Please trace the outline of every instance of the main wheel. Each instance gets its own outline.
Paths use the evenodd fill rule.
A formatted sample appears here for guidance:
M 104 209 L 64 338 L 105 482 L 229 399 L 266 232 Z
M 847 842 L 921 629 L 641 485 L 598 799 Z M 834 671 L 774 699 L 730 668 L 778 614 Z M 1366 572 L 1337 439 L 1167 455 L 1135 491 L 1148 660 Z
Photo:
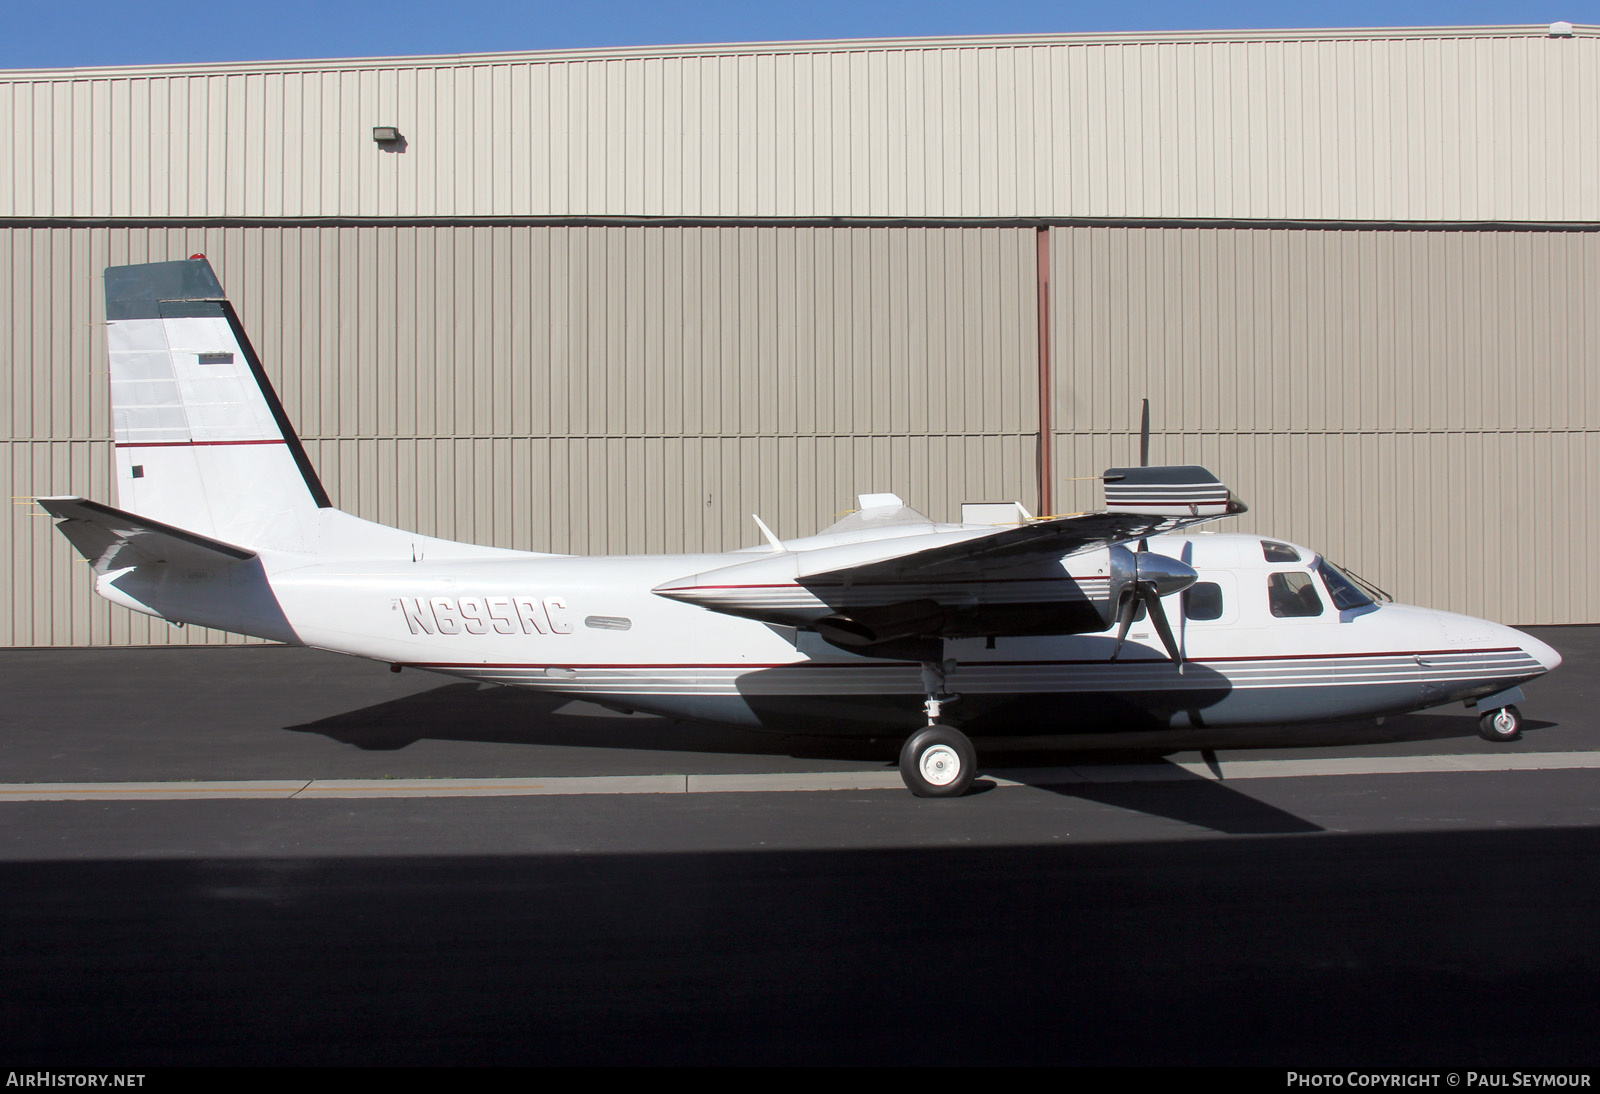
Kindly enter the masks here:
M 1484 712 L 1480 717 L 1478 734 L 1487 741 L 1498 743 L 1516 742 L 1522 736 L 1523 717 L 1517 707 L 1513 705 L 1496 710 Z
M 899 764 L 903 780 L 914 795 L 921 797 L 959 797 L 969 789 L 975 774 L 975 752 L 970 741 L 963 733 L 949 726 L 934 724 L 910 736 L 901 750 Z

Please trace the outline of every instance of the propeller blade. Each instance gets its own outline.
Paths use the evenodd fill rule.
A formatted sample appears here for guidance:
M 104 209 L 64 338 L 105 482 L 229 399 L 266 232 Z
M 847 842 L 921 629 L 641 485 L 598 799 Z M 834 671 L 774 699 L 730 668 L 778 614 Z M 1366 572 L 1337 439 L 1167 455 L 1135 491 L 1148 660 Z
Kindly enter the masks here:
M 1119 655 L 1132 624 L 1137 610 L 1138 594 L 1131 590 L 1122 595 L 1118 608 L 1118 628 L 1116 642 L 1110 660 L 1116 660 Z
M 1184 662 L 1163 608 L 1159 594 L 1154 586 L 1140 583 L 1139 594 L 1144 600 L 1150 617 L 1171 659 L 1181 671 Z
M 1149 466 L 1149 448 L 1150 426 L 1149 401 L 1146 397 L 1143 402 L 1141 421 L 1140 462 L 1141 467 Z
M 1141 419 L 1140 448 L 1140 467 L 1149 466 L 1149 444 L 1150 424 L 1149 401 L 1146 397 L 1143 401 Z M 1148 540 L 1142 537 L 1139 542 L 1138 551 L 1143 552 L 1148 552 Z

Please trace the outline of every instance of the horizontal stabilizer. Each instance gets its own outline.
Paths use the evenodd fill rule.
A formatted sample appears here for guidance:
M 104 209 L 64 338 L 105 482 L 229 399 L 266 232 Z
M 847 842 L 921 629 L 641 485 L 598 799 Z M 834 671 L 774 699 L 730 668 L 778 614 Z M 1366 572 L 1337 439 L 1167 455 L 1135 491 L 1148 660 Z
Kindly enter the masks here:
M 47 497 L 34 499 L 58 521 L 57 527 L 99 573 L 136 565 L 164 563 L 193 566 L 204 566 L 242 561 L 255 557 L 255 552 L 78 497 Z

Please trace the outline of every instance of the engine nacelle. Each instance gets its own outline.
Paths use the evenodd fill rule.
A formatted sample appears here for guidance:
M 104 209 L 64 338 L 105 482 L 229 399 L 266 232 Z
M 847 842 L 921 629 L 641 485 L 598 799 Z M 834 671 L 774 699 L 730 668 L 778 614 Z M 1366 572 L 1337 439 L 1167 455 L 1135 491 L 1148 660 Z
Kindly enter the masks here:
M 851 648 L 876 646 L 887 642 L 942 634 L 948 623 L 952 610 L 932 599 L 923 599 L 863 611 L 854 616 L 831 615 L 815 622 L 814 629 L 825 639 L 833 644 Z

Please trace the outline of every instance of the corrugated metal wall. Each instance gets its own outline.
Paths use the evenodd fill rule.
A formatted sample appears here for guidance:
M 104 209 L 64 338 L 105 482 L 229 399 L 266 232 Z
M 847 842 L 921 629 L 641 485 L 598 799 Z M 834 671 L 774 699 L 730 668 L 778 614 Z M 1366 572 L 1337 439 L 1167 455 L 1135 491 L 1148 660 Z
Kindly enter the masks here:
M 16 498 L 60 491 L 112 498 L 99 276 L 105 264 L 207 253 L 217 266 L 338 504 L 364 516 L 438 535 L 556 551 L 679 551 L 750 543 L 752 510 L 785 535 L 814 531 L 863 489 L 894 489 L 939 517 L 976 498 L 1037 501 L 1037 223 L 1050 220 L 1056 510 L 1097 505 L 1093 475 L 1132 456 L 1138 398 L 1152 397 L 1159 459 L 1213 465 L 1254 507 L 1241 524 L 1320 547 L 1408 600 L 1519 622 L 1600 622 L 1600 580 L 1555 557 L 1593 539 L 1600 333 L 1590 316 L 1600 280 L 1600 27 L 1559 39 L 1529 27 L 831 43 L 0 74 L 0 334 L 11 359 L 0 464 Z M 20 504 L 0 545 L 0 645 L 211 641 L 108 608 L 47 520 Z M 382 151 L 369 136 L 379 123 L 401 127 L 405 151 Z M 848 217 L 927 220 L 874 229 L 827 222 Z
M 1236 527 L 1278 535 L 1322 550 L 1408 601 L 1514 622 L 1593 622 L 1600 618 L 1600 580 L 1582 560 L 1584 545 L 1600 540 L 1600 379 L 1594 368 L 1600 357 L 1600 232 L 1069 228 L 1052 233 L 1053 342 L 1058 378 L 1054 416 L 1058 474 L 1082 475 L 1137 458 L 1139 399 L 1152 399 L 1153 461 L 1205 463 L 1227 480 L 1253 508 Z M 1058 508 L 1094 506 L 1094 483 L 1062 484 Z
M 99 276 L 105 265 L 205 252 L 216 267 L 337 505 L 365 517 L 441 536 L 512 547 L 580 553 L 716 550 L 760 541 L 748 514 L 757 512 L 782 535 L 808 534 L 851 507 L 857 490 L 895 490 L 936 515 L 952 518 L 961 500 L 1035 497 L 1037 438 L 1035 232 L 1024 229 L 569 228 L 308 228 L 0 230 L 0 327 L 9 339 L 9 416 L 0 458 L 14 497 L 73 492 L 111 501 L 109 413 Z M 14 505 L 11 534 L 0 541 L 0 645 L 220 641 L 220 635 L 177 632 L 94 599 L 84 566 L 32 506 Z
M 751 511 L 788 536 L 816 530 L 864 489 L 893 489 L 940 518 L 964 500 L 1014 498 L 1036 505 L 1035 232 L 1023 229 L 387 228 L 45 229 L 0 231 L 11 370 L 4 471 L 16 497 L 65 492 L 112 499 L 98 271 L 106 264 L 203 251 L 213 258 L 338 505 L 369 518 L 451 538 L 578 553 L 723 548 L 754 542 Z M 1139 398 L 1152 398 L 1156 460 L 1201 462 L 1221 473 L 1253 507 L 1235 526 L 1309 543 L 1408 600 L 1518 622 L 1600 619 L 1600 581 L 1561 560 L 1600 531 L 1591 501 L 1600 482 L 1600 324 L 1590 306 L 1600 288 L 1600 233 L 1070 227 L 1051 231 L 1057 510 L 1098 506 L 1098 483 L 1076 479 L 1134 459 Z M 220 635 L 176 633 L 92 598 L 83 565 L 31 506 L 19 505 L 0 549 L 7 645 L 213 641 Z
M 1401 31 L 1292 31 L 723 47 L 0 74 L 0 217 L 677 216 L 1091 217 L 1415 220 L 1600 220 L 1600 129 L 1592 121 L 1600 95 L 1600 40 L 1593 26 L 1553 39 L 1542 26 Z M 404 153 L 382 152 L 369 137 L 373 125 L 397 125 L 408 139 Z

